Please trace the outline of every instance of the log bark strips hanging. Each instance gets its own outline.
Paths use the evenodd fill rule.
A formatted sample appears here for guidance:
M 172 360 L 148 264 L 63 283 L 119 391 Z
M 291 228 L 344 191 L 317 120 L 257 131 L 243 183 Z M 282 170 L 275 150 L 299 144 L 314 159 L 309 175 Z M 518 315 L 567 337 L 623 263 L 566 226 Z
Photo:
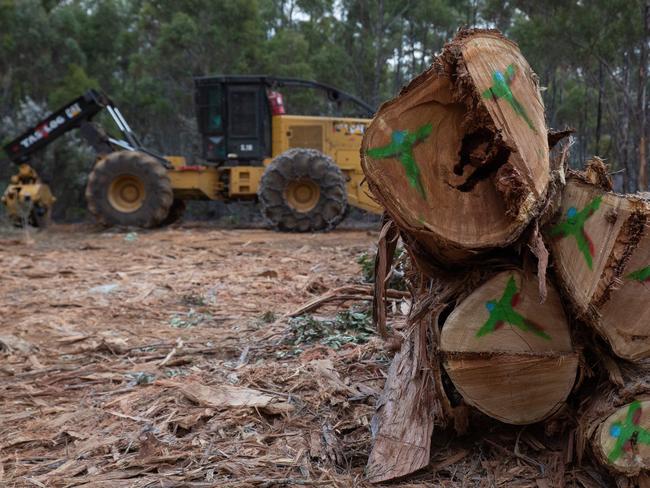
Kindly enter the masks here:
M 650 214 L 650 202 L 635 196 L 625 196 L 606 191 L 576 175 L 570 179 L 564 192 L 560 210 L 556 219 L 545 231 L 558 276 L 565 293 L 570 299 L 578 316 L 595 328 L 609 343 L 615 353 L 621 357 L 632 360 L 650 357 L 650 309 L 647 305 L 650 298 L 650 235 L 647 231 Z
M 435 425 L 439 426 L 444 424 L 445 416 L 434 387 L 435 378 L 429 370 L 419 365 L 428 363 L 427 359 L 420 356 L 426 348 L 426 331 L 417 329 L 402 344 L 401 350 L 397 353 L 392 361 L 384 391 L 377 404 L 377 411 L 371 423 L 374 445 L 369 458 L 366 470 L 368 481 L 375 483 L 402 477 L 422 468 L 429 463 L 431 436 Z
M 465 260 L 478 252 L 506 246 L 514 242 L 544 203 L 550 178 L 547 136 L 543 107 L 535 75 L 515 44 L 493 31 L 463 31 L 448 45 L 429 70 L 411 82 L 398 97 L 382 106 L 367 131 L 362 146 L 362 164 L 372 191 L 401 229 L 409 233 L 440 262 Z
M 416 275 L 410 278 L 411 285 L 418 285 L 413 289 L 414 299 L 400 351 L 394 356 L 382 394 L 377 403 L 376 411 L 372 421 L 373 447 L 367 464 L 366 473 L 368 480 L 374 483 L 387 481 L 405 476 L 426 466 L 429 461 L 432 432 L 444 429 L 447 424 L 452 424 L 457 432 L 464 432 L 466 428 L 466 409 L 452 408 L 443 387 L 442 376 L 442 365 L 438 353 L 439 345 L 438 316 L 452 303 L 477 281 L 476 273 L 452 276 L 448 273 L 435 276 L 426 275 L 416 270 L 409 270 Z
M 496 419 L 510 424 L 529 424 L 546 418 L 561 406 L 571 391 L 575 380 L 579 356 L 573 351 L 568 322 L 563 310 L 558 292 L 549 283 L 547 300 L 540 305 L 536 278 L 525 279 L 524 273 L 514 270 L 499 273 L 477 289 L 458 305 L 446 320 L 442 330 L 441 343 L 445 368 L 455 386 L 467 403 Z

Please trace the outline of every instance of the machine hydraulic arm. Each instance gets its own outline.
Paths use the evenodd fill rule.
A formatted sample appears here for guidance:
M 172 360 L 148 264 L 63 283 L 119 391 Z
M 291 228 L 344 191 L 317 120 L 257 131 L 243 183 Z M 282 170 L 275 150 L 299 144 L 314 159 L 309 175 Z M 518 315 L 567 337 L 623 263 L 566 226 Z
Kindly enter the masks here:
M 95 90 L 88 90 L 85 94 L 71 101 L 41 120 L 14 139 L 5 144 L 3 148 L 10 161 L 19 166 L 19 171 L 12 179 L 1 200 L 6 207 L 9 218 L 17 225 L 22 225 L 25 221 L 37 226 L 43 226 L 49 217 L 54 199 L 47 185 L 41 181 L 36 172 L 30 165 L 33 156 L 68 132 L 78 129 L 81 135 L 94 150 L 99 158 L 118 150 L 139 151 L 152 156 L 167 168 L 172 167 L 167 160 L 143 147 L 140 141 L 119 110 L 106 95 Z M 109 136 L 100 125 L 91 121 L 102 110 L 107 111 L 124 138 L 118 139 Z

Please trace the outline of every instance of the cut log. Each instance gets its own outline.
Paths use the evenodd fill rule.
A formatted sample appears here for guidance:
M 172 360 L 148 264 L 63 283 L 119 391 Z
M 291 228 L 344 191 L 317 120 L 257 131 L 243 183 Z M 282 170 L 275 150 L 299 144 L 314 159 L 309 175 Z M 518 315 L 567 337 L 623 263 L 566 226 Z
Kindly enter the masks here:
M 617 409 L 599 425 L 592 441 L 592 448 L 598 459 L 612 470 L 628 475 L 638 475 L 641 471 L 650 469 L 650 398 L 642 401 L 636 400 Z
M 650 297 L 650 234 L 647 230 L 650 203 L 636 196 L 625 196 L 603 191 L 601 187 L 589 183 L 579 176 L 571 177 L 564 192 L 560 211 L 556 219 L 545 231 L 562 289 L 570 299 L 577 315 L 596 329 L 609 343 L 615 353 L 621 357 L 632 360 L 650 357 L 650 308 L 648 304 Z
M 598 355 L 607 372 L 607 376 L 596 383 L 596 389 L 588 387 L 580 393 L 586 394 L 580 408 L 576 442 L 576 452 L 581 463 L 589 445 L 596 460 L 615 473 L 636 476 L 642 471 L 650 471 L 650 392 L 647 381 L 650 374 L 650 361 L 646 360 L 634 363 L 613 361 L 606 351 L 600 351 Z
M 547 282 L 548 295 L 545 302 L 540 304 L 536 279 L 525 280 L 521 272 L 515 270 L 500 273 L 475 290 L 447 318 L 442 329 L 441 344 L 445 368 L 454 385 L 467 403 L 493 418 L 512 424 L 529 424 L 546 418 L 559 408 L 573 389 L 579 358 L 573 350 L 569 328 L 557 290 Z
M 516 240 L 544 203 L 550 179 L 549 153 L 543 106 L 535 75 L 515 44 L 507 40 L 495 31 L 462 31 L 444 50 L 430 69 L 411 82 L 398 97 L 382 106 L 365 134 L 362 146 L 362 164 L 372 192 L 399 226 L 414 237 L 439 262 L 462 261 L 481 251 L 507 246 Z

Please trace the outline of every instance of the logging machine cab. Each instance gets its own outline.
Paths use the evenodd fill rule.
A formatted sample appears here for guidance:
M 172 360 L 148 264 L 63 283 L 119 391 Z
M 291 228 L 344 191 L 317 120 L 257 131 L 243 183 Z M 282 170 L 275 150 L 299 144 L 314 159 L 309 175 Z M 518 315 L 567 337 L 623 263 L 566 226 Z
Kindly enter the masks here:
M 349 101 L 358 114 L 368 117 L 374 113 L 373 108 L 361 100 L 327 85 L 297 79 L 260 76 L 220 76 L 195 79 L 198 126 L 203 138 L 203 158 L 210 162 L 221 163 L 231 160 L 243 162 L 260 161 L 274 156 L 274 142 L 278 151 L 280 145 L 298 148 L 302 142 L 310 147 L 322 149 L 325 126 L 320 124 L 326 117 L 286 116 L 285 98 L 281 90 L 286 87 L 319 89 L 325 92 L 329 101 L 334 103 L 340 112 L 344 103 Z M 362 134 L 368 120 L 360 119 L 356 128 L 354 122 L 348 123 L 349 129 Z M 334 125 L 336 131 L 341 132 L 345 122 Z
M 312 231 L 334 228 L 342 219 L 349 204 L 378 214 L 381 210 L 364 186 L 359 153 L 362 137 L 370 119 L 287 114 L 283 92 L 290 88 L 316 89 L 327 94 L 327 107 L 340 114 L 344 102 L 351 104 L 358 115 L 371 116 L 374 110 L 358 98 L 329 86 L 310 81 L 262 76 L 215 76 L 195 78 L 195 103 L 198 126 L 202 142 L 202 159 L 190 163 L 181 156 L 163 156 L 143 147 L 124 117 L 107 96 L 92 90 L 61 108 L 9 143 L 4 148 L 10 159 L 17 164 L 27 165 L 34 154 L 68 131 L 76 128 L 97 153 L 97 160 L 89 176 L 86 191 L 88 209 L 99 221 L 109 225 L 152 227 L 170 222 L 181 215 L 186 200 L 206 199 L 227 201 L 257 200 L 267 221 L 277 230 Z M 14 222 L 24 221 L 25 207 L 43 216 L 49 214 L 55 198 L 43 191 L 40 199 L 18 176 L 13 179 L 2 200 Z M 106 108 L 124 139 L 113 138 L 90 119 Z M 44 185 L 35 173 L 23 168 L 18 174 L 30 175 L 30 184 Z M 31 216 L 27 219 L 34 224 L 45 221 Z

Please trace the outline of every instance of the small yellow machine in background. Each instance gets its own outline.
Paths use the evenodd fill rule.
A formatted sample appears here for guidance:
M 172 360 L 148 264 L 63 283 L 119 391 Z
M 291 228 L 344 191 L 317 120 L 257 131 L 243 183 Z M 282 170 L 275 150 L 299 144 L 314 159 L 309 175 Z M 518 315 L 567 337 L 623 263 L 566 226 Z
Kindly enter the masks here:
M 17 173 L 11 177 L 10 183 L 0 200 L 5 207 L 10 221 L 17 226 L 31 225 L 35 227 L 44 227 L 48 225 L 51 217 L 52 206 L 56 200 L 52 194 L 48 185 L 43 183 L 34 169 L 27 164 L 21 164 Z

